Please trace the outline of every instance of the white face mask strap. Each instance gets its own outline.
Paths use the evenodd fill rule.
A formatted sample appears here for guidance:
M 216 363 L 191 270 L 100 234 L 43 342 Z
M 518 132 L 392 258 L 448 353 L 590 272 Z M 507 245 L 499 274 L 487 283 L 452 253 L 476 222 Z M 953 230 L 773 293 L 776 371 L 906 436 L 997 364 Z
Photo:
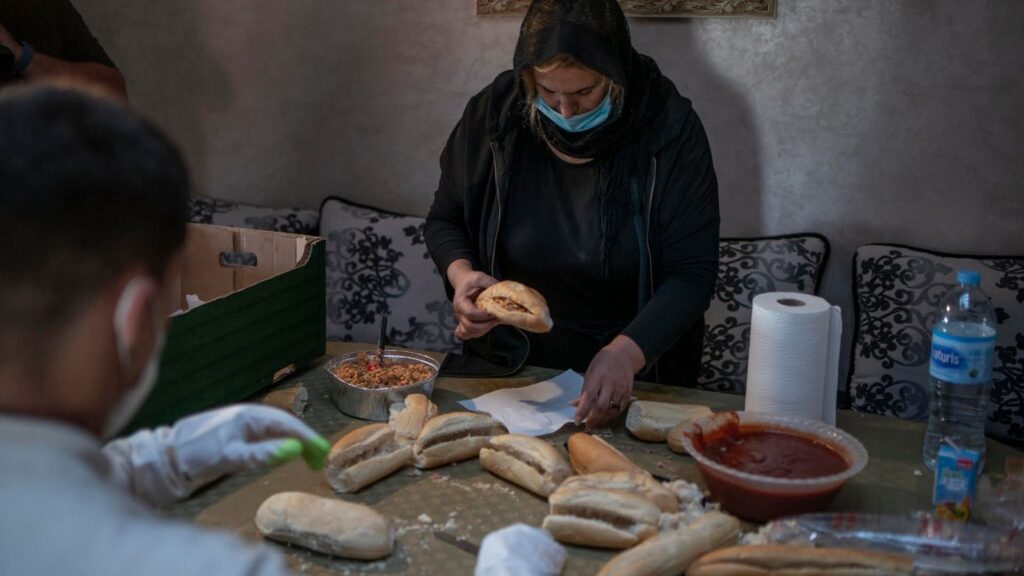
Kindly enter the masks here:
M 153 305 L 151 311 L 153 315 L 153 327 L 156 337 L 153 351 L 137 380 L 131 387 L 117 402 L 111 411 L 104 426 L 103 437 L 110 438 L 124 427 L 136 413 L 145 401 L 156 382 L 159 370 L 159 359 L 165 340 L 165 333 L 162 327 L 162 311 L 158 305 Z M 113 320 L 117 351 L 123 377 L 127 379 L 131 371 L 131 354 L 127 344 L 128 322 L 129 313 L 144 286 L 152 280 L 143 276 L 139 276 L 132 279 L 122 292 L 115 309 Z
M 135 276 L 123 289 L 115 308 L 113 319 L 113 325 L 115 336 L 115 342 L 121 368 L 123 374 L 127 374 L 131 367 L 131 354 L 127 343 L 128 337 L 128 316 L 136 298 L 149 280 L 141 276 Z

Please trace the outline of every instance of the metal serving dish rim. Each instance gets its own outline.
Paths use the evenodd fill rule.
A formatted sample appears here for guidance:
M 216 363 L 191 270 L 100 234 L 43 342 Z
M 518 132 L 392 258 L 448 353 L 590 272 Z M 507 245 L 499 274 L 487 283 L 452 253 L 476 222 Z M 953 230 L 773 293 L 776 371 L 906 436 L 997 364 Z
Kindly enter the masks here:
M 337 355 L 324 364 L 323 368 L 330 376 L 334 384 L 331 394 L 337 408 L 343 413 L 361 419 L 376 421 L 388 421 L 390 403 L 401 401 L 404 397 L 417 392 L 423 392 L 428 398 L 432 396 L 433 388 L 440 366 L 439 362 L 430 356 L 418 352 L 396 349 L 385 349 L 385 358 L 389 360 L 400 360 L 427 365 L 433 372 L 429 377 L 417 382 L 400 386 L 381 388 L 366 388 L 347 382 L 336 375 L 333 369 L 341 364 L 355 360 L 361 354 L 376 354 L 376 349 L 366 349 Z

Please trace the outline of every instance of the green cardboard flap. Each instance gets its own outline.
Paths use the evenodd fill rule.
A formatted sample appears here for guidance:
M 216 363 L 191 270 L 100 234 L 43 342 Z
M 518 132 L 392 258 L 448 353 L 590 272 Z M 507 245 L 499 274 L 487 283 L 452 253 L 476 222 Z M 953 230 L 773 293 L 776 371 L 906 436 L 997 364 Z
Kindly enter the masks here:
M 324 354 L 326 339 L 325 316 L 325 243 L 323 238 L 274 232 L 194 224 L 189 227 L 180 281 L 171 284 L 183 308 L 186 294 L 195 294 L 205 303 L 172 317 L 161 362 L 158 383 L 137 415 L 123 432 L 169 423 L 191 413 L 245 399 L 274 382 L 274 376 L 286 368 L 300 369 Z M 256 254 L 255 265 L 233 266 L 222 263 L 221 255 L 234 252 Z

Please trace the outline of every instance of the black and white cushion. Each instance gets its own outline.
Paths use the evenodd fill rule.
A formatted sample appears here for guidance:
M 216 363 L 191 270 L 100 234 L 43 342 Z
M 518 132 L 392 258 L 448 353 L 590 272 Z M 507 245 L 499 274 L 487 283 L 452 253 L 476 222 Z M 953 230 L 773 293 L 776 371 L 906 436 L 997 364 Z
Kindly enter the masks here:
M 427 251 L 423 235 L 425 219 L 397 214 L 359 205 L 332 196 L 323 202 L 320 212 L 320 235 L 327 239 L 327 339 L 363 342 L 376 342 L 381 312 L 389 313 L 389 339 L 392 344 L 421 349 L 447 352 L 459 349 L 462 345 L 454 336 L 455 318 L 440 277 Z
M 816 294 L 828 255 L 829 246 L 825 236 L 809 233 L 773 237 L 742 239 L 722 239 L 719 244 L 719 268 L 715 294 L 705 315 L 706 325 L 702 369 L 697 384 L 704 389 L 741 394 L 745 392 L 752 306 L 753 298 L 761 293 L 783 291 Z
M 966 269 L 979 271 L 981 278 L 981 288 L 992 301 L 998 321 L 995 360 L 986 431 L 991 435 L 1016 443 L 1024 442 L 1024 256 L 988 257 L 937 253 L 898 245 L 873 244 L 858 248 L 854 258 L 854 271 L 856 318 L 855 346 L 849 384 L 852 406 L 856 410 L 924 421 L 928 416 L 930 332 L 939 304 L 956 284 L 956 271 Z
M 299 234 L 315 235 L 317 233 L 319 216 L 317 211 L 297 208 L 273 208 L 233 202 L 204 197 L 192 197 L 190 201 L 190 221 L 196 223 L 209 224 L 266 230 Z

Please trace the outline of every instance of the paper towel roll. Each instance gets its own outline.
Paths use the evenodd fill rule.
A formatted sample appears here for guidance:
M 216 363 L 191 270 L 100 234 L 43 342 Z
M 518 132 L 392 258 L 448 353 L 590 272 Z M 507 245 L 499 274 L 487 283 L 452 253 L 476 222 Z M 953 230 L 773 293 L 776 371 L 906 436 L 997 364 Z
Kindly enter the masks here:
M 816 296 L 798 293 L 775 292 L 758 295 L 753 299 L 745 406 L 745 410 L 808 417 L 834 424 L 838 382 L 838 366 L 841 335 L 841 316 L 839 308 Z

